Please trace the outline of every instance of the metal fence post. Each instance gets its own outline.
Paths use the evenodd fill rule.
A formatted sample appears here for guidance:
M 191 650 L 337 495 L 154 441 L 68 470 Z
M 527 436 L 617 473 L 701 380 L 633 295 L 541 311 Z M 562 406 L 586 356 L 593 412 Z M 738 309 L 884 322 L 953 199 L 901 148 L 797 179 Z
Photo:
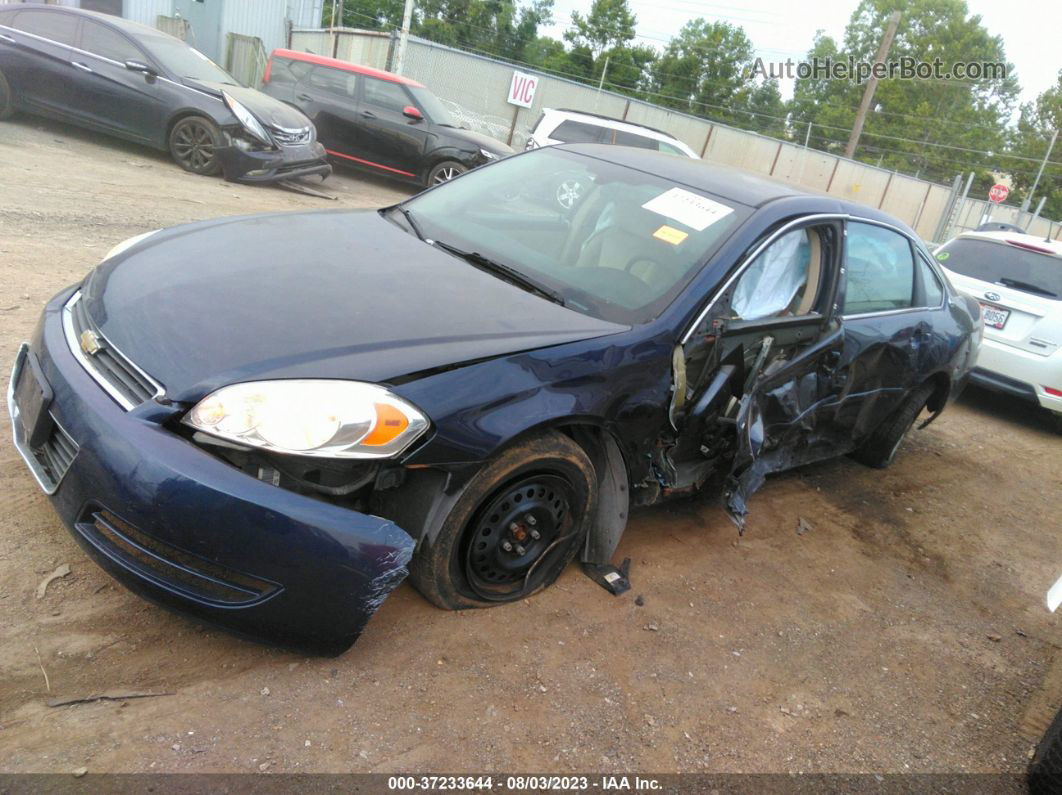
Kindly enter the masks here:
M 885 185 L 880 199 L 877 206 L 878 210 L 882 208 L 889 189 L 891 185 L 893 177 L 895 172 L 890 171 L 887 181 Z

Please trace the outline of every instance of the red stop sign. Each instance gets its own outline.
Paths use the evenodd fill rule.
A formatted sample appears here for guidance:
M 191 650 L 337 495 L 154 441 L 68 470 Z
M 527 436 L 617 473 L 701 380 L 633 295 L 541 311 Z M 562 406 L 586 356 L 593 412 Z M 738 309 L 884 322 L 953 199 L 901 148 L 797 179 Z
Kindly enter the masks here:
M 1002 203 L 1009 196 L 1009 189 L 1006 185 L 1000 184 L 996 184 L 989 190 L 989 200 L 995 203 Z

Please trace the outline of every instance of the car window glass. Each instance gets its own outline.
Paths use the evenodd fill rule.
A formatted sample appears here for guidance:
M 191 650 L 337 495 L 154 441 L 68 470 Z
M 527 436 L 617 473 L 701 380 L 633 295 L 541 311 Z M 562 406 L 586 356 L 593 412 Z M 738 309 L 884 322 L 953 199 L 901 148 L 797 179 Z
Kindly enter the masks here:
M 82 28 L 80 48 L 88 52 L 122 63 L 131 60 L 143 60 L 143 53 L 130 41 L 119 33 L 103 25 L 91 20 L 85 20 Z
M 547 146 L 529 155 L 502 159 L 487 168 L 475 169 L 448 184 L 411 199 L 407 205 L 425 237 L 489 257 L 560 293 L 571 309 L 618 322 L 640 322 L 655 316 L 696 275 L 731 232 L 748 218 L 751 208 L 704 195 L 656 175 Z
M 70 46 L 74 46 L 79 18 L 72 14 L 42 10 L 23 10 L 18 13 L 12 26 L 23 31 Z
M 364 85 L 364 101 L 375 106 L 401 113 L 404 108 L 412 103 L 401 86 L 393 82 L 371 78 L 366 78 Z
M 910 244 L 906 237 L 883 227 L 863 223 L 853 222 L 848 225 L 846 252 L 846 281 L 844 307 L 844 314 L 856 314 L 909 308 L 913 303 L 914 263 Z
M 658 142 L 654 139 L 623 130 L 615 130 L 612 142 L 619 145 L 650 149 L 654 150 L 658 148 Z
M 677 147 L 668 143 L 662 141 L 658 141 L 657 144 L 660 151 L 666 153 L 687 156 L 685 152 Z
M 598 126 L 571 120 L 565 120 L 547 137 L 565 143 L 598 143 L 603 141 L 604 135 L 610 131 Z
M 818 233 L 810 229 L 799 229 L 783 235 L 768 246 L 745 271 L 736 284 L 731 302 L 731 317 L 742 320 L 759 320 L 808 314 L 813 306 L 818 287 L 821 256 Z
M 943 299 L 943 288 L 939 279 L 928 263 L 920 256 L 918 261 L 923 285 L 923 290 L 925 298 L 925 305 L 931 307 L 939 307 Z
M 351 72 L 318 66 L 310 73 L 309 82 L 313 87 L 331 94 L 353 100 L 355 96 L 357 75 Z
M 274 58 L 272 67 L 270 71 L 270 82 L 286 84 L 294 84 L 307 75 L 313 68 L 312 64 L 300 61 L 292 61 L 281 58 Z

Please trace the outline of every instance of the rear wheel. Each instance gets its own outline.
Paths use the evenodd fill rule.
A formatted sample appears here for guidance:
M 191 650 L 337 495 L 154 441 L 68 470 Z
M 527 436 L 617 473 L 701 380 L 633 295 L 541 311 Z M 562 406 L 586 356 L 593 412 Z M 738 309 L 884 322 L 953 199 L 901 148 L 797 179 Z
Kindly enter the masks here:
M 908 432 L 934 392 L 934 386 L 930 384 L 923 384 L 911 393 L 895 412 L 876 429 L 862 446 L 852 454 L 855 459 L 868 466 L 875 468 L 886 468 L 893 462 L 902 443 Z
M 447 182 L 468 170 L 464 165 L 455 161 L 443 161 L 432 168 L 428 176 L 428 185 L 433 186 Z
M 0 73 L 0 120 L 6 119 L 13 115 L 14 111 L 14 104 L 13 95 L 9 84 L 3 74 L 4 73 Z
M 581 548 L 597 497 L 597 482 L 592 463 L 579 445 L 563 434 L 553 432 L 512 446 L 486 465 L 472 480 L 445 521 L 436 539 L 423 542 L 410 566 L 410 578 L 415 587 L 435 605 L 448 609 L 483 607 L 519 600 L 551 584 Z
M 221 130 L 210 120 L 201 116 L 191 116 L 182 119 L 175 124 L 169 136 L 169 148 L 174 161 L 185 170 L 197 174 L 209 176 L 216 175 L 222 169 L 217 150 L 221 147 Z

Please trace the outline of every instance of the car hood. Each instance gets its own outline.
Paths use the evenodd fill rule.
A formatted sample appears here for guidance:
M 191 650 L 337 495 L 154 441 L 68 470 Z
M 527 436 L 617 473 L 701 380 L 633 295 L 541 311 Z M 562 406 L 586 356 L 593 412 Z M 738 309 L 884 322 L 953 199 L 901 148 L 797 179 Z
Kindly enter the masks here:
M 100 264 L 82 288 L 89 316 L 107 341 L 164 386 L 168 399 L 186 403 L 231 382 L 279 378 L 334 378 L 381 382 L 417 372 L 620 332 L 626 327 L 585 316 L 519 288 L 417 239 L 375 211 L 347 211 L 272 214 L 216 220 L 163 230 Z
M 493 137 L 463 128 L 449 127 L 440 126 L 439 128 L 452 138 L 468 143 L 475 147 L 479 147 L 499 156 L 511 155 L 515 150 Z
M 243 105 L 262 122 L 268 125 L 290 129 L 298 129 L 310 126 L 311 122 L 302 112 L 283 102 L 258 90 L 241 86 L 197 80 L 185 78 L 183 82 L 189 86 L 221 97 L 223 92 L 228 94 Z

